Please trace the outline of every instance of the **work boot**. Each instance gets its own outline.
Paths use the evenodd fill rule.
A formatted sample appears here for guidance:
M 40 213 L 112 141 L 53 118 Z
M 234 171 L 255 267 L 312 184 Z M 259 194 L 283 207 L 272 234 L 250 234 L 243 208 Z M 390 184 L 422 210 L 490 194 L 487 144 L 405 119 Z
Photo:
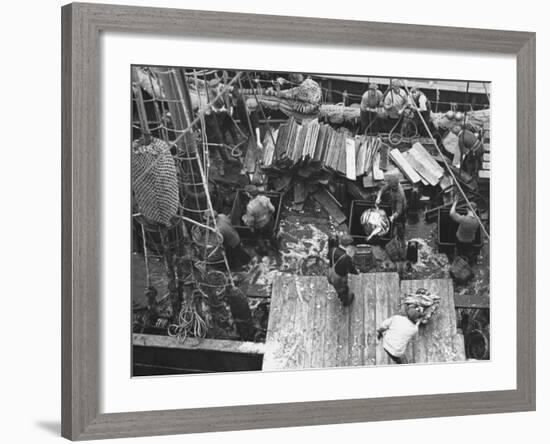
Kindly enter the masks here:
M 355 297 L 355 296 L 353 292 L 349 292 L 351 293 L 348 293 L 347 299 L 345 303 L 343 301 L 343 307 L 349 307 L 352 303 Z

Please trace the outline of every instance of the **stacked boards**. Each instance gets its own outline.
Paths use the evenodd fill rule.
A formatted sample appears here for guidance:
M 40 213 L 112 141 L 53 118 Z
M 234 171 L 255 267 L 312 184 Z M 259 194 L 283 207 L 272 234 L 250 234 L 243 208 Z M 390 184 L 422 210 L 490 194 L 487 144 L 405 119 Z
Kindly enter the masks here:
M 328 124 L 320 123 L 316 120 L 305 121 L 300 124 L 293 117 L 274 131 L 269 130 L 265 137 L 262 163 L 264 168 L 277 170 L 291 169 L 295 167 L 304 167 L 322 169 L 335 173 L 353 181 L 363 176 L 363 185 L 368 188 L 383 180 L 386 173 L 397 172 L 403 179 L 413 184 L 421 184 L 435 186 L 445 180 L 445 171 L 421 143 L 417 142 L 410 148 L 405 150 L 391 147 L 376 136 L 358 136 L 352 137 L 340 130 L 335 130 Z

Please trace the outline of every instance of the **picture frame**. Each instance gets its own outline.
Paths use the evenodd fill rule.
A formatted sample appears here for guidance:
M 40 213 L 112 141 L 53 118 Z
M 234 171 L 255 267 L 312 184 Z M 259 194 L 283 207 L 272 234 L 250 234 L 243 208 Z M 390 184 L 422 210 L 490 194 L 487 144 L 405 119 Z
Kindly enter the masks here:
M 62 436 L 76 440 L 314 425 L 521 411 L 535 410 L 535 260 L 536 244 L 535 219 L 535 33 L 307 18 L 78 3 L 62 7 L 62 362 Z M 517 59 L 517 351 L 517 386 L 515 390 L 307 402 L 116 413 L 101 413 L 99 408 L 100 266 L 100 190 L 101 186 L 99 72 L 101 53 L 99 34 L 106 31 L 211 37 L 227 39 L 246 37 L 260 41 L 276 40 L 292 43 L 340 44 L 359 47 L 363 45 L 429 50 L 481 52 L 514 55 Z

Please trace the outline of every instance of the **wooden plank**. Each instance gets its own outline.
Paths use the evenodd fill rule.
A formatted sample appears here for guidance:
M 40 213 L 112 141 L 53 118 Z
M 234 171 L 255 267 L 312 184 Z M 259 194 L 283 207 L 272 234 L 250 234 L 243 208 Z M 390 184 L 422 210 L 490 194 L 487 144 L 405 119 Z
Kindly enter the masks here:
M 265 370 L 274 370 L 290 368 L 289 356 L 292 354 L 294 319 L 295 315 L 296 298 L 295 285 L 293 277 L 288 275 L 275 276 L 272 286 L 272 294 L 268 324 L 266 336 L 264 359 L 262 369 Z
M 328 282 L 323 278 L 317 278 L 318 283 L 310 309 L 314 311 L 314 316 L 312 316 L 311 331 L 310 335 L 311 339 L 311 353 L 307 368 L 322 368 L 324 364 L 324 357 L 325 347 L 324 349 L 325 334 L 332 334 L 332 331 L 327 331 L 327 327 L 326 323 L 328 310 L 328 300 L 327 296 L 328 288 Z
M 422 166 L 422 165 L 415 161 L 415 160 L 408 152 L 405 152 L 401 153 L 403 157 L 409 164 L 418 174 L 423 185 L 428 185 L 429 181 L 423 176 L 422 172 L 429 174 Z
M 337 367 L 337 350 L 338 346 L 337 335 L 338 327 L 340 320 L 341 304 L 335 291 L 331 285 L 327 281 L 328 290 L 326 293 L 327 304 L 325 324 L 323 352 L 323 367 L 326 368 Z
M 380 181 L 384 179 L 384 173 L 380 167 L 380 153 L 378 150 L 375 155 L 373 160 L 372 169 L 373 179 L 377 181 Z
M 458 361 L 466 361 L 465 348 L 464 338 L 462 333 L 458 333 L 454 336 L 453 341 L 453 348 L 455 356 L 455 360 Z
M 336 355 L 335 362 L 336 366 L 340 367 L 349 365 L 349 332 L 350 308 L 342 306 L 341 302 L 337 296 L 335 303 L 337 308 L 336 311 L 337 322 L 336 329 Z
M 315 154 L 315 150 L 320 130 L 320 124 L 317 122 L 315 122 L 313 128 L 312 138 L 311 139 L 308 151 L 308 158 L 313 159 Z
M 397 313 L 394 308 L 394 300 L 395 294 L 399 294 L 399 277 L 397 273 L 376 273 L 375 277 L 376 279 L 376 328 L 380 327 L 383 321 Z M 376 351 L 376 365 L 388 365 L 393 363 L 385 351 L 382 345 L 382 341 L 379 341 Z
M 490 167 L 490 162 L 482 162 L 482 169 L 485 170 L 490 170 L 491 166 Z
M 433 157 L 424 147 L 420 142 L 416 142 L 409 151 L 416 159 L 432 172 L 432 173 L 436 178 L 440 179 L 443 175 L 445 171 L 437 162 Z
M 427 357 L 427 350 L 425 341 L 421 335 L 420 331 L 411 341 L 411 349 L 407 355 L 406 355 L 410 362 L 419 363 L 424 363 L 428 362 Z M 416 291 L 417 287 L 416 281 L 406 280 L 401 282 L 401 293 L 408 293 Z M 410 358 L 412 353 L 412 359 Z
M 374 180 L 372 172 L 363 177 L 363 186 L 366 188 L 373 188 L 378 186 L 378 185 Z
M 348 351 L 349 355 L 349 361 L 348 365 L 353 366 L 360 366 L 364 365 L 365 357 L 365 332 L 364 305 L 365 301 L 361 275 L 349 275 L 349 281 L 350 291 L 355 294 L 355 299 L 348 309 L 349 313 L 349 347 Z
M 175 337 L 156 335 L 134 333 L 132 336 L 132 346 L 139 346 L 188 350 L 195 350 L 212 351 L 245 354 L 263 354 L 265 351 L 265 344 L 252 342 L 201 338 L 197 338 L 189 337 L 183 342 Z
M 343 134 L 342 133 L 339 149 L 339 153 L 337 169 L 338 172 L 344 175 L 346 175 L 347 152 L 346 144 L 347 138 L 348 137 Z
M 384 171 L 386 171 L 388 167 L 388 163 L 389 149 L 387 145 L 379 141 L 379 146 L 380 160 L 380 168 Z
M 260 150 L 258 148 L 252 137 L 251 136 L 248 140 L 247 148 L 244 161 L 244 168 L 246 172 L 251 174 L 255 172 L 256 166 L 256 162 L 259 157 L 257 156 L 261 156 Z
M 312 124 L 305 123 L 303 124 L 306 129 L 303 145 L 300 152 L 296 155 L 296 160 L 304 160 L 307 156 L 308 154 L 309 144 L 311 140 L 313 128 Z
M 348 219 L 347 218 L 334 201 L 333 201 L 324 188 L 313 195 L 313 197 L 327 212 L 335 221 L 338 225 L 344 222 Z
M 309 333 L 308 329 L 309 305 L 310 300 L 314 295 L 314 284 L 309 277 L 303 277 L 300 279 L 295 279 L 295 295 L 296 299 L 294 323 L 294 327 L 292 332 L 289 336 L 293 337 L 293 344 L 291 350 L 291 356 L 288 356 L 292 362 L 292 366 L 286 368 L 304 369 L 310 352 L 308 348 L 309 341 L 308 339 Z
M 376 331 L 377 327 L 376 322 L 376 281 L 375 274 L 371 273 L 362 274 L 363 295 L 364 301 L 363 305 L 364 311 L 364 323 L 365 347 L 364 365 L 376 365 L 376 360 L 377 336 Z
M 490 179 L 490 171 L 486 170 L 479 170 L 478 172 L 478 176 L 481 178 L 486 179 Z
M 362 139 L 359 139 L 359 145 L 357 154 L 356 159 L 356 172 L 357 176 L 362 176 L 364 173 L 364 167 L 366 151 L 366 146 Z
M 296 142 L 296 139 L 301 128 L 301 126 L 297 124 L 293 119 L 291 123 L 287 140 L 286 144 L 284 148 L 284 153 L 280 158 L 289 159 Z
M 327 127 L 324 123 L 319 126 L 319 132 L 317 140 L 315 145 L 313 157 L 313 162 L 320 162 L 322 159 L 323 149 L 325 145 L 326 141 L 326 137 L 328 133 L 327 131 Z
M 390 151 L 390 157 L 397 166 L 407 178 L 411 182 L 414 184 L 420 182 L 421 180 L 420 176 L 416 172 L 406 160 L 398 149 L 394 149 Z
M 278 135 L 275 146 L 275 150 L 274 159 L 275 161 L 281 158 L 286 151 L 286 144 L 287 146 L 290 131 L 291 123 L 287 123 L 280 126 L 278 130 Z
M 423 163 L 417 158 L 411 150 L 402 153 L 405 158 L 409 163 L 417 172 L 424 180 L 426 182 L 433 186 L 436 186 L 443 175 L 438 177 Z
M 490 162 L 490 153 L 487 153 L 487 152 L 483 154 L 483 161 L 488 162 Z
M 346 160 L 346 177 L 351 180 L 355 180 L 357 176 L 356 171 L 355 145 L 354 139 L 350 138 L 345 138 Z

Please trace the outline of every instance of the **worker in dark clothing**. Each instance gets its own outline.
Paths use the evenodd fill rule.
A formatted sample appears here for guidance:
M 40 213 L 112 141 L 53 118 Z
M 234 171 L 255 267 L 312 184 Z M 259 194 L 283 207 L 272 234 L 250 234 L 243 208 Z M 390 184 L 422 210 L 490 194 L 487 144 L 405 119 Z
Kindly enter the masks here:
M 361 124 L 360 133 L 365 134 L 368 130 L 372 133 L 378 133 L 378 126 L 376 121 L 377 117 L 377 114 L 381 109 L 384 96 L 382 92 L 378 89 L 378 85 L 375 83 L 370 83 L 367 90 L 362 97 L 360 107 L 360 116 Z
M 339 245 L 334 247 L 329 252 L 329 261 L 330 267 L 328 275 L 328 281 L 332 284 L 336 291 L 341 302 L 344 307 L 350 306 L 354 299 L 354 293 L 349 291 L 348 278 L 348 273 L 359 274 L 353 263 L 353 257 L 355 253 L 355 248 L 353 245 L 353 238 L 349 235 L 344 235 L 339 240 Z
M 399 177 L 397 175 L 393 175 L 386 178 L 386 183 L 378 192 L 376 199 L 376 205 L 380 205 L 383 195 L 387 192 L 389 193 L 389 197 L 391 209 L 391 214 L 389 219 L 392 224 L 392 237 L 398 237 L 403 241 L 405 238 L 405 228 L 407 203 L 404 191 L 399 181 Z
M 230 268 L 237 268 L 248 263 L 251 259 L 249 255 L 243 248 L 239 234 L 233 226 L 228 216 L 224 214 L 217 214 L 214 210 L 214 216 L 216 219 L 216 223 L 218 230 L 222 237 L 223 241 L 223 245 Z
M 223 139 L 226 144 L 238 144 L 239 140 L 237 133 L 238 129 L 232 117 L 232 102 L 229 91 L 226 91 L 219 99 L 212 104 L 212 106 L 217 118 L 221 134 Z M 217 77 L 209 82 L 210 91 L 211 97 L 216 97 L 221 91 L 221 83 Z M 228 133 L 230 136 L 230 140 L 225 137 Z
M 241 127 L 244 128 L 244 132 L 250 136 L 255 138 L 257 147 L 260 149 L 264 148 L 261 142 L 260 123 L 260 117 L 259 106 L 255 101 L 246 102 L 242 93 L 238 88 L 234 87 L 231 92 L 232 102 L 233 108 L 240 122 Z
M 458 144 L 461 157 L 460 168 L 474 178 L 481 166 L 483 151 L 483 145 L 478 135 L 470 129 L 466 129 L 456 124 L 452 129 L 452 132 L 458 136 Z
M 455 199 L 450 211 L 450 217 L 459 224 L 456 234 L 456 255 L 464 257 L 471 266 L 474 262 L 475 258 L 474 251 L 474 244 L 477 233 L 480 226 L 478 219 L 475 214 L 474 211 L 477 210 L 477 205 L 473 201 L 470 205 L 474 209 L 468 208 L 466 215 L 459 214 L 456 210 L 458 199 Z

